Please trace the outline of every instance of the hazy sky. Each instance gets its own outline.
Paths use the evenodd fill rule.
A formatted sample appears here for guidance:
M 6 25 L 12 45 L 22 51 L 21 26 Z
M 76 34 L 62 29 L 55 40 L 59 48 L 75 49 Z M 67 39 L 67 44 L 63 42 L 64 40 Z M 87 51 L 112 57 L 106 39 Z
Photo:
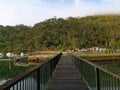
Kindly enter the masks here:
M 120 0 L 0 0 L 0 25 L 14 25 L 18 24 L 33 25 L 38 22 L 42 21 L 46 19 L 51 18 L 55 16 L 59 18 L 59 17 L 66 18 L 71 16 L 75 17 L 79 16 L 80 17 L 91 15 L 102 14 L 120 14 Z

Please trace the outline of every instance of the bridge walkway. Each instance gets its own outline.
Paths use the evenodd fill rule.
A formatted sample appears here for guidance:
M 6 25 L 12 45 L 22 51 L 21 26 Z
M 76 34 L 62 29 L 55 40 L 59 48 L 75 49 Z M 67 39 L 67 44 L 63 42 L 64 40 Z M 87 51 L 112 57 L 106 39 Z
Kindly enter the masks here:
M 81 77 L 79 73 L 75 67 L 72 63 L 72 62 L 69 56 L 62 56 L 53 74 L 53 78 L 49 84 L 46 90 L 89 90 L 85 83 Z

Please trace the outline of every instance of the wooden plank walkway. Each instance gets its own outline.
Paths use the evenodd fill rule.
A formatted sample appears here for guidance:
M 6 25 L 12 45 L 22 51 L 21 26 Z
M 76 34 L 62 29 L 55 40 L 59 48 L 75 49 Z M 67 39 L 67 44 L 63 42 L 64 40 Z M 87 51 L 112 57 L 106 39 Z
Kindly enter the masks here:
M 53 78 L 49 84 L 46 90 L 89 90 L 84 82 L 81 78 L 80 75 L 75 67 L 72 63 L 72 62 L 69 57 L 70 56 L 62 56 L 62 57 L 57 66 L 54 72 L 53 77 Z

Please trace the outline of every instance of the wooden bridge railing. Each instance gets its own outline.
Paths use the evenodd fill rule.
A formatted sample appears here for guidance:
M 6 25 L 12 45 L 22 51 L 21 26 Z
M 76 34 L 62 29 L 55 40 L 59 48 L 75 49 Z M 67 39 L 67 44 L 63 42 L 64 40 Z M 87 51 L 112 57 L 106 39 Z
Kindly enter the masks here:
M 24 73 L 18 76 L 11 80 L 0 86 L 0 90 L 45 90 L 48 80 L 52 77 L 52 73 L 54 70 L 62 54 L 61 52 L 60 54 L 59 54 L 53 58 L 39 66 L 38 66 L 31 70 L 27 71 Z
M 87 84 L 90 90 L 120 90 L 120 76 L 107 70 L 102 68 L 97 65 L 90 62 L 86 60 L 75 56 L 71 54 L 70 54 L 72 57 L 73 62 L 77 68 L 80 73 L 82 77 L 85 81 Z

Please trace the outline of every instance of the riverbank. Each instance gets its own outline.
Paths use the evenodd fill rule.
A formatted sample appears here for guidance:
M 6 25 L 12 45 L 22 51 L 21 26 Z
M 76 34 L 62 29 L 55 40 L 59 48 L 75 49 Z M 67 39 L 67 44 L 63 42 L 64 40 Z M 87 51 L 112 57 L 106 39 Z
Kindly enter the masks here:
M 36 66 L 43 63 L 53 57 L 58 53 L 54 52 L 56 53 L 52 52 L 49 53 L 45 52 L 40 53 L 42 52 L 37 52 L 33 54 L 28 56 L 28 58 L 22 59 L 22 58 L 18 60 L 15 62 L 9 59 L 3 60 L 1 58 L 0 63 L 0 85 L 4 83 L 10 79 L 11 78 L 13 78 L 22 73 L 26 71 L 31 69 Z
M 96 64 L 101 66 L 101 67 L 106 69 L 110 71 L 119 75 L 120 75 L 120 53 L 108 54 L 85 54 L 75 53 L 77 54 L 73 53 L 76 55 L 81 58 L 83 58 L 92 62 Z
M 74 55 L 79 56 L 77 57 L 83 58 L 92 62 L 94 62 L 97 63 L 95 62 L 100 63 L 112 63 L 112 62 L 116 63 L 120 63 L 120 53 L 108 54 L 86 54 L 74 53 Z

